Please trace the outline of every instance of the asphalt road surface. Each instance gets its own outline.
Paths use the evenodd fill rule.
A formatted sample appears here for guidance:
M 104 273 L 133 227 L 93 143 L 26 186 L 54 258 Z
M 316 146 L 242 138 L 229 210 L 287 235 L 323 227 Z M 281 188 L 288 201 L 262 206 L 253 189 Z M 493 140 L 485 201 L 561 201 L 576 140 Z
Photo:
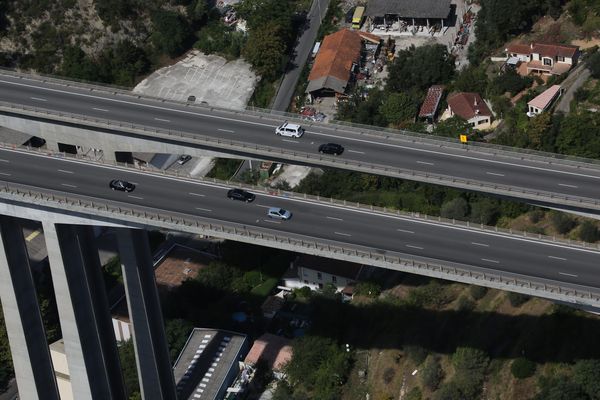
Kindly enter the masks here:
M 299 152 L 316 153 L 320 144 L 330 142 L 342 144 L 346 149 L 339 159 L 382 164 L 390 167 L 468 179 L 487 183 L 600 200 L 600 167 L 579 169 L 575 167 L 557 164 L 549 164 L 530 160 L 470 151 L 460 148 L 441 148 L 436 142 L 416 140 L 402 136 L 387 139 L 383 137 L 363 136 L 331 124 L 317 124 L 307 127 L 307 133 L 299 139 L 283 138 L 274 134 L 276 121 L 255 116 L 230 113 L 206 108 L 181 105 L 117 94 L 42 82 L 36 79 L 22 79 L 0 74 L 0 101 L 89 116 L 220 138 L 224 138 Z
M 317 239 L 358 248 L 373 248 L 391 255 L 403 256 L 431 262 L 440 261 L 452 265 L 474 267 L 472 269 L 540 279 L 549 282 L 600 288 L 600 252 L 553 243 L 542 242 L 526 238 L 472 230 L 461 227 L 376 213 L 324 204 L 318 204 L 302 199 L 292 199 L 259 193 L 252 204 L 226 199 L 227 187 L 148 174 L 141 171 L 125 170 L 107 166 L 96 166 L 82 162 L 8 150 L 0 150 L 0 180 L 82 197 L 97 199 L 120 205 L 135 205 L 143 209 L 186 215 L 205 221 L 228 221 L 268 232 L 283 232 L 308 239 Z M 271 220 L 266 215 L 267 209 L 272 206 L 285 208 L 294 214 L 289 221 Z M 137 184 L 135 190 L 129 194 L 109 189 L 109 181 L 118 178 Z

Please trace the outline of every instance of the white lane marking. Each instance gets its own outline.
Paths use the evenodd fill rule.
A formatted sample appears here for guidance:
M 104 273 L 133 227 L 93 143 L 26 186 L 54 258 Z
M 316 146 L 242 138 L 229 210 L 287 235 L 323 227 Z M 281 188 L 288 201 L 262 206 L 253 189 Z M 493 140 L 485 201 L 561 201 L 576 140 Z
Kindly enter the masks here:
M 265 219 L 262 221 L 266 222 L 278 224 L 281 224 L 281 221 L 269 219 Z
M 435 165 L 434 163 L 430 162 L 420 161 L 416 161 L 417 164 L 430 165 L 432 166 Z
M 489 244 L 480 243 L 476 242 L 471 242 L 472 245 L 485 247 L 489 247 Z
M 46 102 L 48 100 L 46 99 L 35 97 L 30 97 L 30 99 L 38 101 Z
M 132 195 L 128 195 L 128 197 L 136 199 L 143 200 L 143 198 L 141 197 L 136 196 Z
M 365 154 L 365 152 L 353 150 L 347 150 L 347 152 L 361 154 Z
M 292 143 L 299 143 L 299 141 L 292 140 L 288 139 L 282 139 L 282 141 Z
M 75 185 L 63 183 L 61 185 L 66 187 L 77 188 L 77 186 Z
M 486 174 L 496 176 L 504 177 L 505 175 L 500 173 L 486 172 Z
M 567 184 L 563 184 L 559 183 L 558 186 L 566 187 L 571 188 L 578 188 L 578 186 L 574 185 Z
M 154 118 L 154 120 L 162 122 L 171 122 L 170 120 L 161 118 Z
M 389 147 L 398 148 L 425 153 L 441 155 L 449 157 L 468 159 L 496 164 L 513 166 L 514 167 L 543 171 L 589 178 L 600 180 L 600 176 L 589 175 L 573 172 L 556 170 L 540 167 L 524 165 L 509 162 L 476 157 L 459 154 L 455 154 L 394 144 L 336 135 L 330 133 L 326 133 L 311 131 L 311 134 L 353 141 L 358 142 L 374 144 Z M 27 84 L 20 82 L 13 82 L 0 79 L 0 83 L 3 83 L 16 86 L 21 86 L 75 96 L 86 97 L 104 101 L 108 101 L 148 108 L 156 109 L 166 111 L 199 116 L 227 121 L 266 127 L 274 128 L 274 125 L 251 121 L 237 119 L 209 114 L 163 107 L 154 105 L 135 102 L 106 97 L 102 97 L 84 93 L 79 93 Z M 323 126 L 322 129 L 330 129 Z
M 342 220 L 344 219 L 340 218 L 327 216 L 326 218 L 328 219 L 340 221 L 344 221 Z
M 533 244 L 592 254 L 599 254 L 597 250 L 576 247 L 552 242 L 548 242 L 530 239 L 520 236 L 512 236 L 489 231 L 481 231 L 470 228 L 441 224 L 436 221 L 417 220 L 401 216 L 382 214 L 368 210 L 349 209 L 342 206 L 322 203 L 314 203 L 309 200 L 285 197 L 265 193 L 260 196 L 273 198 L 278 201 L 289 201 L 339 210 L 397 220 L 406 223 L 412 223 L 459 231 L 467 232 L 473 234 L 488 236 L 531 243 Z M 211 183 L 192 181 L 181 178 L 150 174 L 147 172 L 125 169 L 116 166 L 100 165 L 94 165 L 94 168 L 99 168 L 121 172 L 125 171 L 130 174 L 136 174 L 145 177 L 151 177 L 186 183 L 199 186 L 224 189 L 229 186 Z M 90 164 L 84 161 L 72 159 L 61 159 L 59 160 L 45 154 L 27 153 L 18 149 L 5 149 L 0 150 L 11 153 L 26 154 L 32 157 L 38 157 L 52 160 L 52 162 L 60 162 L 77 164 L 86 167 L 90 167 Z M 270 208 L 270 206 L 255 204 L 260 207 Z
M 550 256 L 547 257 L 549 258 L 559 260 L 566 261 L 567 259 L 562 257 Z
M 346 233 L 338 232 L 334 232 L 335 234 L 348 237 L 350 237 L 353 235 Z
M 561 275 L 573 277 L 578 277 L 578 275 L 574 274 L 567 273 L 561 272 L 558 273 Z
M 406 247 L 411 248 L 422 250 L 423 250 L 423 247 L 412 245 L 407 245 L 409 244 L 405 245 Z
M 9 163 L 11 161 L 4 159 L 0 159 L 0 163 L 1 162 Z
M 206 195 L 197 193 L 190 192 L 189 191 L 189 195 L 202 197 L 206 197 L 204 196 Z
M 0 175 L 7 176 L 11 176 L 11 174 L 10 173 L 0 172 Z
M 58 171 L 64 173 L 71 174 L 75 173 L 73 171 L 58 169 Z
M 397 231 L 405 233 L 413 234 L 416 232 L 412 231 L 403 229 L 397 229 Z
M 235 131 L 226 129 L 220 129 L 219 127 L 218 131 L 229 133 L 235 133 Z
M 92 109 L 98 111 L 105 112 L 109 112 L 109 110 L 107 109 L 93 107 Z
M 483 258 L 480 259 L 483 261 L 499 264 L 497 263 L 500 263 L 500 261 L 496 260 L 489 259 Z
M 197 210 L 209 212 L 213 212 L 211 211 L 213 210 L 204 208 L 198 207 L 194 208 Z

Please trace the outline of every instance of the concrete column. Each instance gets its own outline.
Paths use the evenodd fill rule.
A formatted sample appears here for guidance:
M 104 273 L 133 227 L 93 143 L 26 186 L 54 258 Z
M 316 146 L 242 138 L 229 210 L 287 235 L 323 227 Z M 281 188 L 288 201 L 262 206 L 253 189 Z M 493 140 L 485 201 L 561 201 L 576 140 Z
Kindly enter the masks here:
M 74 398 L 78 400 L 125 399 L 124 387 L 118 354 L 110 317 L 97 249 L 94 243 L 93 229 L 91 226 L 44 223 L 43 227 L 54 285 L 55 293 L 65 345 L 65 350 Z
M 0 295 L 4 316 L 20 398 L 28 400 L 38 400 L 42 399 L 59 400 L 59 395 L 48 345 L 30 266 L 28 255 L 21 225 L 15 217 L 0 216 Z
M 133 336 L 138 373 L 142 398 L 146 400 L 176 400 L 176 395 L 174 380 L 169 355 L 161 309 L 154 275 L 153 262 L 148 242 L 147 232 L 141 230 L 116 228 L 118 244 L 123 273 L 130 319 L 132 323 Z

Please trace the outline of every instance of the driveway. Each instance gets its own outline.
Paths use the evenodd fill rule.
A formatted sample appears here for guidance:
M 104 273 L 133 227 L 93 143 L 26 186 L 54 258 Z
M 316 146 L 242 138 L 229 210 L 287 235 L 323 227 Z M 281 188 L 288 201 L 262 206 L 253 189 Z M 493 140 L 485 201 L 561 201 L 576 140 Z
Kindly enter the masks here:
M 313 0 L 310 11 L 307 16 L 307 23 L 308 28 L 304 30 L 297 42 L 293 55 L 278 91 L 272 107 L 273 111 L 286 111 L 289 106 L 296 87 L 297 82 L 315 42 L 321 22 L 326 12 L 330 0 Z
M 562 112 L 567 114 L 570 110 L 570 104 L 574 97 L 574 92 L 578 89 L 589 79 L 590 75 L 589 69 L 582 63 L 575 68 L 563 83 L 562 86 L 567 88 L 561 97 L 559 102 L 555 109 L 554 113 Z

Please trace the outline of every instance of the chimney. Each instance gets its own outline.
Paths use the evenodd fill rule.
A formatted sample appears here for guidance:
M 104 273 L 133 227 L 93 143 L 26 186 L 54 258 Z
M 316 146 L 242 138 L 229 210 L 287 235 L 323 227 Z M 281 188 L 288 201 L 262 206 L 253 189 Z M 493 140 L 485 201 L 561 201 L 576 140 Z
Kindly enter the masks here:
M 533 49 L 534 45 L 532 41 L 530 44 L 530 49 Z
M 478 105 L 477 97 L 475 95 L 474 97 L 474 107 L 477 107 Z

